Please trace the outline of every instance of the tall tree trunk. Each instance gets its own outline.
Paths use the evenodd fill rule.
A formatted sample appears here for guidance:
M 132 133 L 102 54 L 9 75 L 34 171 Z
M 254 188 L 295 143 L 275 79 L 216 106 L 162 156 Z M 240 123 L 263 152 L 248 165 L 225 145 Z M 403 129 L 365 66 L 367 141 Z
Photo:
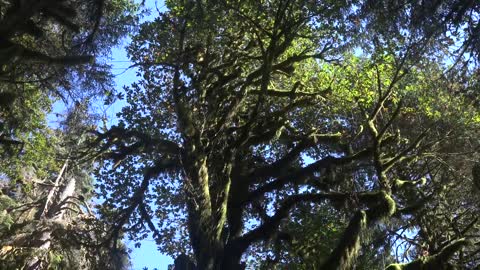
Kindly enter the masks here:
M 50 193 L 49 197 L 53 202 L 49 207 L 46 205 L 41 220 L 45 227 L 36 242 L 40 243 L 40 246 L 36 247 L 36 252 L 40 254 L 47 254 L 51 247 L 52 238 L 52 234 L 55 226 L 64 222 L 64 216 L 67 210 L 63 208 L 68 199 L 74 195 L 76 181 L 74 178 L 70 178 L 66 185 L 61 193 L 57 192 Z M 40 255 L 36 255 L 27 262 L 26 269 L 31 270 L 37 270 L 46 269 L 42 265 L 42 258 Z M 56 186 L 52 188 L 56 190 Z
M 197 264 L 197 269 L 201 270 L 234 269 L 238 269 L 240 257 L 226 251 L 225 246 L 227 239 L 227 235 L 225 235 L 225 225 L 227 221 L 227 208 L 230 191 L 232 164 L 226 154 L 222 160 L 223 164 L 220 166 L 212 166 L 206 157 L 196 157 L 187 160 L 195 160 L 197 161 L 188 163 L 186 158 L 184 164 L 188 164 L 187 176 L 185 180 L 185 186 L 187 202 L 189 232 L 194 253 Z M 216 169 L 222 172 L 214 174 L 217 178 L 211 180 L 209 170 L 214 170 Z M 210 161 L 214 163 L 219 161 Z

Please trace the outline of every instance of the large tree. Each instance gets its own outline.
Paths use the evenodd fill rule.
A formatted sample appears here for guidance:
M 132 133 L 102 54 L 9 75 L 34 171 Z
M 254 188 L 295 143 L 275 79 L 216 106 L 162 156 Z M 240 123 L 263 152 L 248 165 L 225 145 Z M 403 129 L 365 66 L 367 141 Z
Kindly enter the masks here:
M 125 232 L 132 238 L 141 239 L 152 231 L 160 250 L 169 254 L 191 253 L 197 269 L 242 269 L 246 260 L 262 249 L 273 263 L 287 263 L 281 257 L 292 243 L 292 230 L 287 222 L 291 213 L 295 226 L 306 226 L 303 221 L 328 212 L 337 211 L 346 220 L 335 223 L 344 232 L 331 238 L 335 243 L 328 249 L 320 248 L 322 260 L 316 263 L 320 269 L 353 269 L 362 246 L 385 250 L 399 246 L 398 240 L 408 238 L 403 230 L 410 229 L 419 233 L 413 241 L 419 258 L 408 264 L 390 265 L 390 269 L 438 269 L 476 264 L 475 233 L 477 220 L 470 218 L 476 213 L 478 198 L 464 195 L 474 186 L 469 174 L 477 157 L 479 116 L 474 105 L 476 81 L 472 76 L 476 62 L 464 62 L 467 50 L 473 56 L 476 49 L 468 42 L 477 36 L 478 5 L 471 1 L 440 1 L 434 6 L 409 1 L 402 6 L 384 1 L 345 1 L 278 1 L 167 1 L 168 10 L 152 22 L 145 23 L 129 48 L 131 58 L 140 69 L 141 79 L 126 90 L 128 106 L 121 111 L 119 124 L 104 132 L 98 132 L 99 157 L 105 160 L 98 174 L 100 193 L 105 200 L 102 211 L 103 217 L 111 222 L 112 242 Z M 427 9 L 442 22 L 432 25 L 421 9 Z M 465 65 L 451 67 L 452 62 L 446 61 L 452 55 Z M 312 209 L 311 216 L 299 217 L 300 209 Z M 379 238 L 383 245 L 373 245 L 370 238 Z M 181 254 L 177 266 L 188 258 Z M 446 214 L 455 206 L 458 214 Z M 392 20 L 386 20 L 385 14 L 392 14 Z M 452 44 L 452 36 L 459 39 Z M 469 211 L 467 205 L 476 205 Z

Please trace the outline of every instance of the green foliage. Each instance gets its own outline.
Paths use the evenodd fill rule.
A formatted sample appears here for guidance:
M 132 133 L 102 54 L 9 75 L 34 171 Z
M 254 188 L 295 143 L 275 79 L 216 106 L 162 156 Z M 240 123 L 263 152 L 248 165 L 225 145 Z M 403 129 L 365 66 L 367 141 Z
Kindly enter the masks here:
M 90 104 L 104 99 L 111 103 L 115 98 L 110 67 L 101 57 L 108 56 L 111 50 L 133 27 L 138 18 L 139 6 L 131 1 L 24 1 L 9 0 L 0 2 L 0 226 L 0 269 L 122 269 L 128 266 L 128 256 L 123 248 L 117 247 L 115 256 L 110 252 L 111 246 L 104 244 L 107 233 L 91 211 L 90 201 L 92 194 L 93 184 L 91 175 L 92 163 L 83 159 L 83 144 L 95 121 L 89 113 Z M 64 116 L 56 115 L 57 119 L 66 119 L 60 123 L 51 123 L 53 105 L 69 108 Z
M 295 210 L 293 215 L 288 223 L 284 225 L 283 231 L 293 237 L 287 246 L 279 247 L 283 258 L 281 266 L 290 269 L 319 269 L 327 259 L 332 249 L 340 238 L 348 220 L 342 218 L 343 214 L 337 211 L 327 208 L 327 206 L 320 206 L 317 212 L 307 205 Z
M 15 207 L 15 201 L 9 197 L 5 195 L 0 195 L 0 230 L 10 230 L 11 226 L 15 223 L 12 217 L 8 212 L 7 210 L 12 207 Z
M 8 268 L 36 264 L 45 269 L 125 268 L 128 263 L 122 237 L 141 242 L 152 232 L 160 251 L 183 259 L 201 269 L 244 269 L 243 259 L 250 258 L 258 268 L 319 269 L 378 269 L 397 259 L 412 261 L 406 265 L 392 264 L 392 269 L 438 269 L 451 267 L 475 268 L 480 262 L 479 252 L 463 238 L 478 242 L 479 199 L 471 191 L 475 185 L 479 148 L 480 113 L 478 105 L 477 36 L 479 5 L 474 1 L 445 0 L 435 1 L 307 1 L 303 0 L 241 1 L 165 1 L 167 9 L 154 20 L 141 24 L 128 49 L 132 61 L 138 68 L 139 81 L 124 89 L 127 104 L 118 115 L 118 125 L 98 132 L 89 113 L 89 103 L 100 97 L 110 104 L 115 98 L 108 66 L 91 57 L 104 54 L 138 23 L 138 6 L 127 0 L 101 1 L 47 1 L 25 13 L 27 1 L 3 1 L 0 7 L 0 98 L 0 141 L 1 153 L 0 238 L 3 242 L 1 267 Z M 55 101 L 75 101 L 58 128 L 47 127 L 46 117 Z M 96 166 L 97 192 L 103 203 L 98 206 L 98 218 L 91 213 L 88 203 L 92 189 L 91 169 Z M 54 8 L 59 8 L 72 16 L 51 16 Z M 14 28 L 18 14 L 27 14 Z M 93 250 L 77 243 L 86 243 L 99 248 Z M 451 55 L 457 60 L 452 67 Z
M 193 254 L 199 269 L 233 269 L 242 267 L 241 258 L 255 257 L 256 266 L 272 269 L 277 266 L 304 269 L 380 268 L 393 261 L 390 253 L 405 240 L 414 252 L 407 259 L 416 259 L 427 241 L 432 255 L 475 226 L 467 224 L 471 217 L 448 219 L 447 209 L 467 209 L 461 204 L 476 205 L 476 200 L 465 195 L 469 185 L 455 185 L 456 176 L 465 183 L 472 182 L 461 171 L 470 173 L 472 164 L 478 148 L 478 106 L 466 92 L 475 86 L 475 64 L 463 58 L 465 50 L 457 50 L 445 36 L 463 37 L 457 32 L 444 32 L 479 18 L 466 19 L 468 12 L 478 12 L 477 4 L 462 5 L 457 1 L 439 1 L 430 11 L 443 25 L 433 22 L 419 11 L 428 7 L 426 3 L 407 3 L 403 6 L 389 1 L 276 1 L 166 1 L 168 9 L 153 21 L 144 23 L 128 48 L 131 59 L 139 69 L 140 80 L 125 89 L 127 105 L 119 115 L 119 124 L 98 135 L 99 156 L 106 159 L 98 171 L 98 191 L 105 201 L 101 214 L 119 233 L 123 229 L 131 239 L 142 240 L 152 231 L 161 251 L 171 255 Z M 452 68 L 445 63 L 449 55 L 455 55 L 464 66 Z M 401 232 L 408 228 L 419 234 L 408 242 Z M 468 262 L 459 255 L 450 259 L 464 265 L 474 264 L 477 259 Z M 459 41 L 468 51 L 474 51 L 467 40 Z M 429 221 L 437 225 L 434 230 L 425 226 Z M 390 22 L 384 14 L 395 14 Z M 342 220 L 332 222 L 339 212 Z

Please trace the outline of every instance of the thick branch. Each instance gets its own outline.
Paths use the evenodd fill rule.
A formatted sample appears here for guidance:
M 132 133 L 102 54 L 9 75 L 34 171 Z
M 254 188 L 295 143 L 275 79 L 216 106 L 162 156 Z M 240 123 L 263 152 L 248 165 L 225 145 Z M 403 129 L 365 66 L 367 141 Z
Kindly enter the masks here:
M 147 134 L 133 130 L 128 130 L 113 126 L 111 129 L 104 133 L 96 132 L 97 138 L 90 146 L 94 147 L 105 140 L 105 142 L 97 152 L 96 156 L 103 155 L 107 158 L 113 159 L 114 162 L 116 162 L 115 167 L 124 159 L 129 156 L 141 152 L 152 151 L 156 151 L 157 153 L 171 155 L 175 157 L 179 157 L 181 147 L 174 142 L 165 139 L 153 138 Z M 135 142 L 128 144 L 133 139 Z M 109 151 L 110 148 L 116 148 Z
M 284 173 L 286 168 L 295 160 L 299 157 L 301 153 L 310 148 L 323 143 L 338 142 L 341 136 L 340 132 L 335 134 L 312 134 L 306 137 L 301 141 L 286 154 L 281 158 L 271 164 L 258 168 L 248 176 L 255 179 L 258 178 L 264 179 L 270 177 L 277 177 Z
M 399 264 L 392 264 L 387 267 L 386 270 L 436 270 L 449 269 L 448 260 L 457 252 L 470 243 L 466 239 L 462 238 L 452 242 L 441 250 L 436 254 L 431 256 L 423 257 L 409 263 Z
M 280 206 L 274 215 L 266 219 L 263 224 L 242 236 L 234 240 L 231 245 L 235 246 L 237 249 L 244 250 L 250 246 L 254 242 L 262 240 L 267 239 L 275 232 L 283 219 L 287 217 L 291 208 L 297 204 L 303 202 L 321 202 L 327 199 L 334 200 L 342 200 L 342 201 L 346 199 L 346 195 L 342 193 L 330 193 L 326 194 L 308 194 L 294 195 L 287 198 Z
M 371 154 L 371 149 L 366 149 L 352 155 L 338 158 L 330 156 L 315 162 L 303 168 L 297 170 L 289 174 L 280 177 L 273 181 L 262 186 L 251 192 L 244 203 L 252 201 L 268 192 L 270 192 L 281 188 L 288 183 L 295 182 L 300 182 L 319 170 L 328 168 L 332 166 L 344 165 L 349 163 L 355 160 L 358 160 L 366 157 Z
M 360 247 L 360 236 L 362 231 L 364 231 L 367 226 L 367 215 L 365 211 L 359 211 L 354 215 L 345 231 L 342 236 L 340 240 L 339 244 L 332 252 L 329 258 L 323 265 L 321 269 L 328 269 L 335 270 L 340 269 L 342 270 L 351 269 L 353 260 L 356 256 Z
M 368 194 L 367 199 L 374 199 L 375 205 L 371 206 L 368 210 L 357 212 L 350 222 L 343 234 L 337 246 L 320 269 L 331 270 L 344 270 L 351 269 L 354 261 L 357 256 L 360 247 L 361 239 L 361 234 L 366 228 L 385 218 L 392 216 L 397 208 L 395 202 L 384 190 L 370 194 Z
M 145 169 L 144 176 L 142 181 L 140 185 L 133 195 L 129 200 L 130 204 L 127 208 L 122 209 L 117 219 L 116 218 L 116 223 L 112 229 L 112 233 L 107 241 L 119 239 L 118 238 L 121 230 L 133 213 L 143 202 L 146 193 L 147 193 L 150 182 L 150 180 L 158 175 L 163 172 L 169 169 L 173 166 L 177 166 L 176 162 L 171 162 L 164 160 L 155 162 L 154 166 Z

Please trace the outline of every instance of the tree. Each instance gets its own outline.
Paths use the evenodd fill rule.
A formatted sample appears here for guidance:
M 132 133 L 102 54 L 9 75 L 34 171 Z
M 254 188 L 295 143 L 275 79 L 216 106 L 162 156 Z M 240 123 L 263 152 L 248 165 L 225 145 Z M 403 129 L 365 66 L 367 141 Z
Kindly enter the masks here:
M 288 239 L 282 232 L 291 213 L 305 207 L 313 208 L 325 204 L 339 209 L 347 219 L 338 226 L 345 228 L 329 252 L 323 250 L 320 269 L 352 269 L 361 247 L 369 245 L 368 232 L 382 233 L 392 249 L 404 236 L 401 229 L 411 228 L 418 231 L 418 237 L 412 241 L 418 246 L 418 255 L 424 240 L 429 244 L 429 253 L 407 265 L 391 265 L 389 269 L 436 269 L 477 263 L 456 252 L 463 249 L 472 257 L 478 251 L 467 243 L 478 240 L 467 233 L 476 220 L 441 214 L 447 212 L 453 200 L 460 206 L 471 199 L 452 194 L 455 177 L 461 176 L 463 195 L 472 184 L 471 178 L 452 173 L 456 167 L 467 172 L 477 154 L 478 111 L 463 93 L 472 85 L 459 79 L 473 71 L 471 65 L 450 69 L 442 62 L 452 50 L 450 41 L 435 38 L 448 36 L 443 26 L 460 27 L 465 20 L 476 28 L 478 5 L 472 2 L 464 7 L 461 1 L 443 1 L 431 11 L 443 19 L 442 24 L 433 26 L 435 31 L 428 31 L 428 17 L 417 12 L 427 4 L 396 6 L 398 14 L 391 23 L 382 19 L 383 6 L 376 7 L 372 1 L 167 1 L 168 11 L 152 22 L 144 24 L 129 48 L 132 59 L 140 69 L 141 80 L 126 90 L 128 106 L 120 112 L 121 122 L 106 132 L 99 132 L 94 144 L 105 161 L 98 173 L 100 194 L 104 198 L 103 217 L 110 222 L 112 242 L 124 232 L 134 239 L 143 239 L 151 230 L 162 251 L 174 255 L 191 254 L 198 269 L 243 269 L 250 252 L 260 245 L 265 245 L 267 254 L 275 256 L 274 248 Z M 433 219 L 435 235 L 422 232 L 428 222 Z M 444 227 L 435 225 L 447 221 L 449 216 L 456 221 Z M 375 34 L 373 41 L 364 39 L 367 30 Z M 448 233 L 447 240 L 439 237 Z
M 46 126 L 44 113 L 39 112 L 36 129 L 25 135 L 25 145 L 20 155 L 7 156 L 2 160 L 0 206 L 0 237 L 2 244 L 0 254 L 1 258 L 0 269 L 127 269 L 129 262 L 125 248 L 111 251 L 103 242 L 105 231 L 90 204 L 93 180 L 90 175 L 92 165 L 79 160 L 75 148 L 88 137 L 87 129 L 90 125 L 86 111 L 86 107 L 76 106 L 57 130 Z
M 51 110 L 45 103 L 53 104 L 58 99 L 65 103 L 80 102 L 96 98 L 105 99 L 109 102 L 115 99 L 110 66 L 100 58 L 108 55 L 112 46 L 118 45 L 122 37 L 132 30 L 132 26 L 138 19 L 137 6 L 130 1 L 36 1 L 10 0 L 0 3 L 0 136 L 0 147 L 10 148 L 22 144 L 15 133 L 24 133 L 28 124 L 23 118 L 29 119 L 31 105 L 24 102 L 35 97 L 43 102 L 43 110 Z
M 48 269 L 52 268 L 73 269 L 121 269 L 129 265 L 125 247 L 112 250 L 103 244 L 104 228 L 90 207 L 93 185 L 90 174 L 93 165 L 78 158 L 78 143 L 86 139 L 86 131 L 94 127 L 88 108 L 95 98 L 106 99 L 110 103 L 114 98 L 112 79 L 109 67 L 101 58 L 107 56 L 112 46 L 116 45 L 137 20 L 137 5 L 129 1 L 32 1 L 14 0 L 0 2 L 0 186 L 0 223 L 1 255 L 0 269 Z M 53 127 L 47 125 L 47 115 L 51 112 L 53 103 L 62 100 L 64 106 L 71 109 L 63 124 Z

